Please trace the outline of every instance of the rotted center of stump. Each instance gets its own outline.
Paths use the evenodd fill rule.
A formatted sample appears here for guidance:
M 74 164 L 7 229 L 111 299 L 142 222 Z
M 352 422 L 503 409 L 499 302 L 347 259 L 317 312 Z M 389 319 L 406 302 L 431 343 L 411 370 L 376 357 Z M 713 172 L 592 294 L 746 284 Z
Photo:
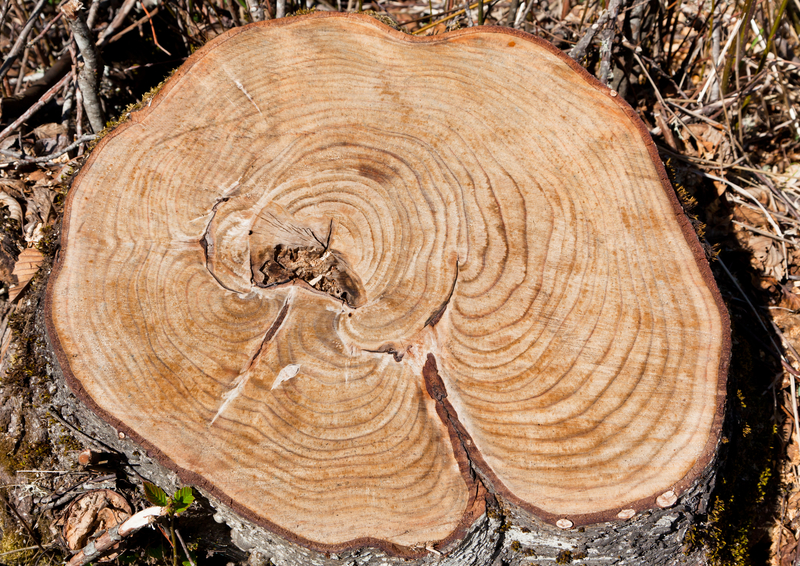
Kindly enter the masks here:
M 352 271 L 343 257 L 334 250 L 312 246 L 287 246 L 279 244 L 273 248 L 267 249 L 265 254 L 260 254 L 265 260 L 257 270 L 264 278 L 255 283 L 260 286 L 268 287 L 285 283 L 294 280 L 303 280 L 315 289 L 343 301 L 351 308 L 357 308 L 365 302 L 364 290 L 357 276 Z

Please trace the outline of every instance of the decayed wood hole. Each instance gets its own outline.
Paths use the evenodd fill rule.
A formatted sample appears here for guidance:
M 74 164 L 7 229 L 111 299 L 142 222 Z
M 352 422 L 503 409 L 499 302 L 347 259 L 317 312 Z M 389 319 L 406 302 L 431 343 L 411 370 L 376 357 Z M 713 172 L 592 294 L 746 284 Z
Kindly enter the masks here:
M 651 142 L 630 109 L 551 49 L 523 34 L 488 27 L 416 41 L 364 17 L 309 17 L 259 24 L 226 34 L 193 56 L 146 110 L 103 140 L 71 190 L 63 252 L 50 288 L 48 315 L 51 334 L 70 382 L 108 419 L 158 451 L 168 464 L 230 499 L 236 508 L 278 531 L 324 547 L 366 538 L 413 548 L 448 538 L 478 502 L 466 455 L 493 491 L 553 522 L 562 517 L 574 524 L 654 506 L 657 495 L 684 486 L 708 461 L 717 440 L 727 354 L 728 321 L 709 271 L 668 187 Z

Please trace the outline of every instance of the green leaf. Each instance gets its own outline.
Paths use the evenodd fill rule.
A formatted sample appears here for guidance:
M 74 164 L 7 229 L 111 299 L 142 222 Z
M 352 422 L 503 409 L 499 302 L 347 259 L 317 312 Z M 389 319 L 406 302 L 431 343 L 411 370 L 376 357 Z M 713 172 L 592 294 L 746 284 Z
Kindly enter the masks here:
M 147 556 L 154 559 L 159 560 L 163 559 L 166 555 L 165 550 L 162 544 L 158 544 L 160 545 L 148 547 L 146 551 Z
M 149 482 L 145 481 L 143 485 L 146 498 L 151 504 L 162 507 L 166 507 L 169 503 L 169 499 L 164 491 L 159 487 Z
M 191 487 L 184 487 L 176 491 L 174 495 L 173 495 L 171 504 L 172 510 L 175 514 L 179 514 L 188 509 L 194 499 Z

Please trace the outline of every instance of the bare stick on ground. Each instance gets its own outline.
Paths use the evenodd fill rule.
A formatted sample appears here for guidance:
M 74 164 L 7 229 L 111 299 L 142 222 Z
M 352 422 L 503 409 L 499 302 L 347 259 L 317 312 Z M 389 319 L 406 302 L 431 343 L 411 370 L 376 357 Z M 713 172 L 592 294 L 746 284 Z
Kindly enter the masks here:
M 105 45 L 114 34 L 122 25 L 132 9 L 136 5 L 136 0 L 125 0 L 114 18 L 107 28 L 102 33 L 99 39 L 97 40 L 96 45 L 101 46 Z
M 125 538 L 137 532 L 142 528 L 151 524 L 166 511 L 164 507 L 149 507 L 133 515 L 122 524 L 107 531 L 91 542 L 71 558 L 67 564 L 69 566 L 83 566 L 100 558 Z

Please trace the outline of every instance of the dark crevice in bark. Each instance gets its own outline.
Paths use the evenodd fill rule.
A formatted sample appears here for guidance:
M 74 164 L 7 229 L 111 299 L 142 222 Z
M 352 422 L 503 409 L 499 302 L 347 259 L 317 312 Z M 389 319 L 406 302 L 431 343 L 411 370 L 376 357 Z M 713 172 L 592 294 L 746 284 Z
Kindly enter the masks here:
M 481 475 L 477 472 L 477 468 L 470 455 L 473 442 L 460 422 L 454 409 L 447 399 L 447 392 L 444 383 L 439 375 L 436 360 L 433 354 L 429 353 L 423 369 L 423 376 L 428 394 L 436 401 L 441 410 L 440 416 L 445 420 L 445 425 L 453 430 L 469 463 L 471 477 L 482 483 Z M 486 484 L 487 491 L 491 493 Z

